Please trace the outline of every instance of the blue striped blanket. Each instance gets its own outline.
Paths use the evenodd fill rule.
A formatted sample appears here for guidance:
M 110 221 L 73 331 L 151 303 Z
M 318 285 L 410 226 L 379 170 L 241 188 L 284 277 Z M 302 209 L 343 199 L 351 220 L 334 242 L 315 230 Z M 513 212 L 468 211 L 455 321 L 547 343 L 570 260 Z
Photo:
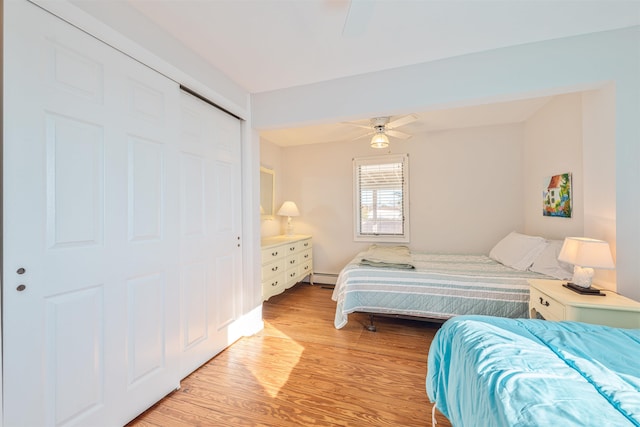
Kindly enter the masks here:
M 334 325 L 338 330 L 348 323 L 348 314 L 358 311 L 376 313 L 407 315 L 437 319 L 447 319 L 456 315 L 473 314 L 518 318 L 528 317 L 529 288 L 527 278 L 549 278 L 537 273 L 516 270 L 501 264 L 484 255 L 455 255 L 412 252 L 412 264 L 416 269 L 406 270 L 362 266 L 358 263 L 364 255 L 358 254 L 340 273 L 331 298 L 337 303 Z

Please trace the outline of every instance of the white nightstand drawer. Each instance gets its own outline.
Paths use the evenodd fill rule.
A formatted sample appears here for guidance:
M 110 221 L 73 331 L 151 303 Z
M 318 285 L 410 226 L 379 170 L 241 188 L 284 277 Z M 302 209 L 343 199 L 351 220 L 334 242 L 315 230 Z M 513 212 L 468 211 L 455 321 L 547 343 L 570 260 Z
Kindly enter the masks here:
M 531 306 L 547 320 L 565 320 L 565 309 L 564 305 L 554 299 L 534 288 L 530 289 Z
M 529 306 L 532 318 L 538 313 L 548 320 L 560 320 L 577 321 L 623 328 L 640 328 L 640 302 L 635 301 L 607 290 L 601 290 L 605 296 L 582 295 L 562 286 L 564 282 L 559 280 L 541 279 L 530 279 L 530 301 Z

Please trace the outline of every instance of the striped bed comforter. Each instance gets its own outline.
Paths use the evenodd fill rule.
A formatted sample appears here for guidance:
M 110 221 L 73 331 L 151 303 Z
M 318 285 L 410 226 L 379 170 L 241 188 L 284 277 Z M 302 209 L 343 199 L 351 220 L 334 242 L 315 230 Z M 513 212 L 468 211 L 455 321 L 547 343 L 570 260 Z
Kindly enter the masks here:
M 499 263 L 484 255 L 466 255 L 434 254 L 414 252 L 411 260 L 416 269 L 406 270 L 361 266 L 362 253 L 355 257 L 339 274 L 332 298 L 337 304 L 334 325 L 338 330 L 348 324 L 348 313 L 362 312 L 407 315 L 444 320 L 457 315 L 467 314 L 486 315 L 515 318 L 528 318 L 529 289 L 527 278 L 549 278 L 537 273 L 516 270 Z

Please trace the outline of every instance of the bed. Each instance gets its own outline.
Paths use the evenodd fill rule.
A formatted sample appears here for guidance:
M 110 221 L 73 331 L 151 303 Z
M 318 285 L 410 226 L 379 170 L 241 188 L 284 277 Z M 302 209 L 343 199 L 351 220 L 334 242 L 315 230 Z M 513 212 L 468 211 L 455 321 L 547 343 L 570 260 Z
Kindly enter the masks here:
M 550 278 L 535 272 L 516 270 L 499 263 L 484 255 L 457 255 L 414 252 L 412 256 L 413 269 L 388 268 L 360 265 L 364 252 L 355 257 L 339 274 L 332 296 L 333 300 L 337 302 L 334 323 L 335 328 L 339 329 L 347 325 L 349 313 L 360 312 L 409 316 L 442 321 L 459 314 L 482 314 L 515 318 L 528 316 L 529 288 L 527 278 Z
M 489 255 L 439 254 L 411 251 L 405 246 L 387 246 L 373 245 L 356 255 L 339 273 L 332 297 L 336 304 L 334 327 L 341 330 L 348 322 L 348 314 L 358 312 L 411 317 L 439 321 L 443 321 L 457 315 L 472 314 L 519 318 L 528 318 L 529 285 L 527 279 L 571 277 L 571 267 L 558 265 L 557 254 L 561 246 L 562 241 L 549 241 L 540 237 L 524 235 L 512 232 L 494 246 Z M 376 330 L 372 320 L 369 330 Z
M 434 338 L 429 349 L 426 388 L 430 401 L 456 426 L 585 426 L 640 426 L 640 330 L 624 329 L 573 322 L 555 322 L 533 319 L 509 319 L 485 316 L 459 316 L 444 323 Z

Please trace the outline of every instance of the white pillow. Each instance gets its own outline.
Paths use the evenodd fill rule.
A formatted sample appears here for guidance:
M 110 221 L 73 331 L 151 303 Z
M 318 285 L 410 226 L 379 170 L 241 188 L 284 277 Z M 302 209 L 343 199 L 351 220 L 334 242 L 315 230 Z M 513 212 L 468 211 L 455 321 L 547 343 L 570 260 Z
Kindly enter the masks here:
M 516 232 L 512 232 L 504 238 L 493 247 L 489 254 L 490 258 L 512 268 L 523 271 L 528 269 L 533 263 L 538 256 L 546 247 L 546 242 L 544 238 L 536 236 L 532 236 L 521 234 Z
M 531 271 L 547 275 L 560 280 L 570 280 L 573 275 L 573 265 L 558 260 L 558 256 L 564 240 L 548 240 L 545 248 L 535 260 L 533 264 L 529 269 Z

